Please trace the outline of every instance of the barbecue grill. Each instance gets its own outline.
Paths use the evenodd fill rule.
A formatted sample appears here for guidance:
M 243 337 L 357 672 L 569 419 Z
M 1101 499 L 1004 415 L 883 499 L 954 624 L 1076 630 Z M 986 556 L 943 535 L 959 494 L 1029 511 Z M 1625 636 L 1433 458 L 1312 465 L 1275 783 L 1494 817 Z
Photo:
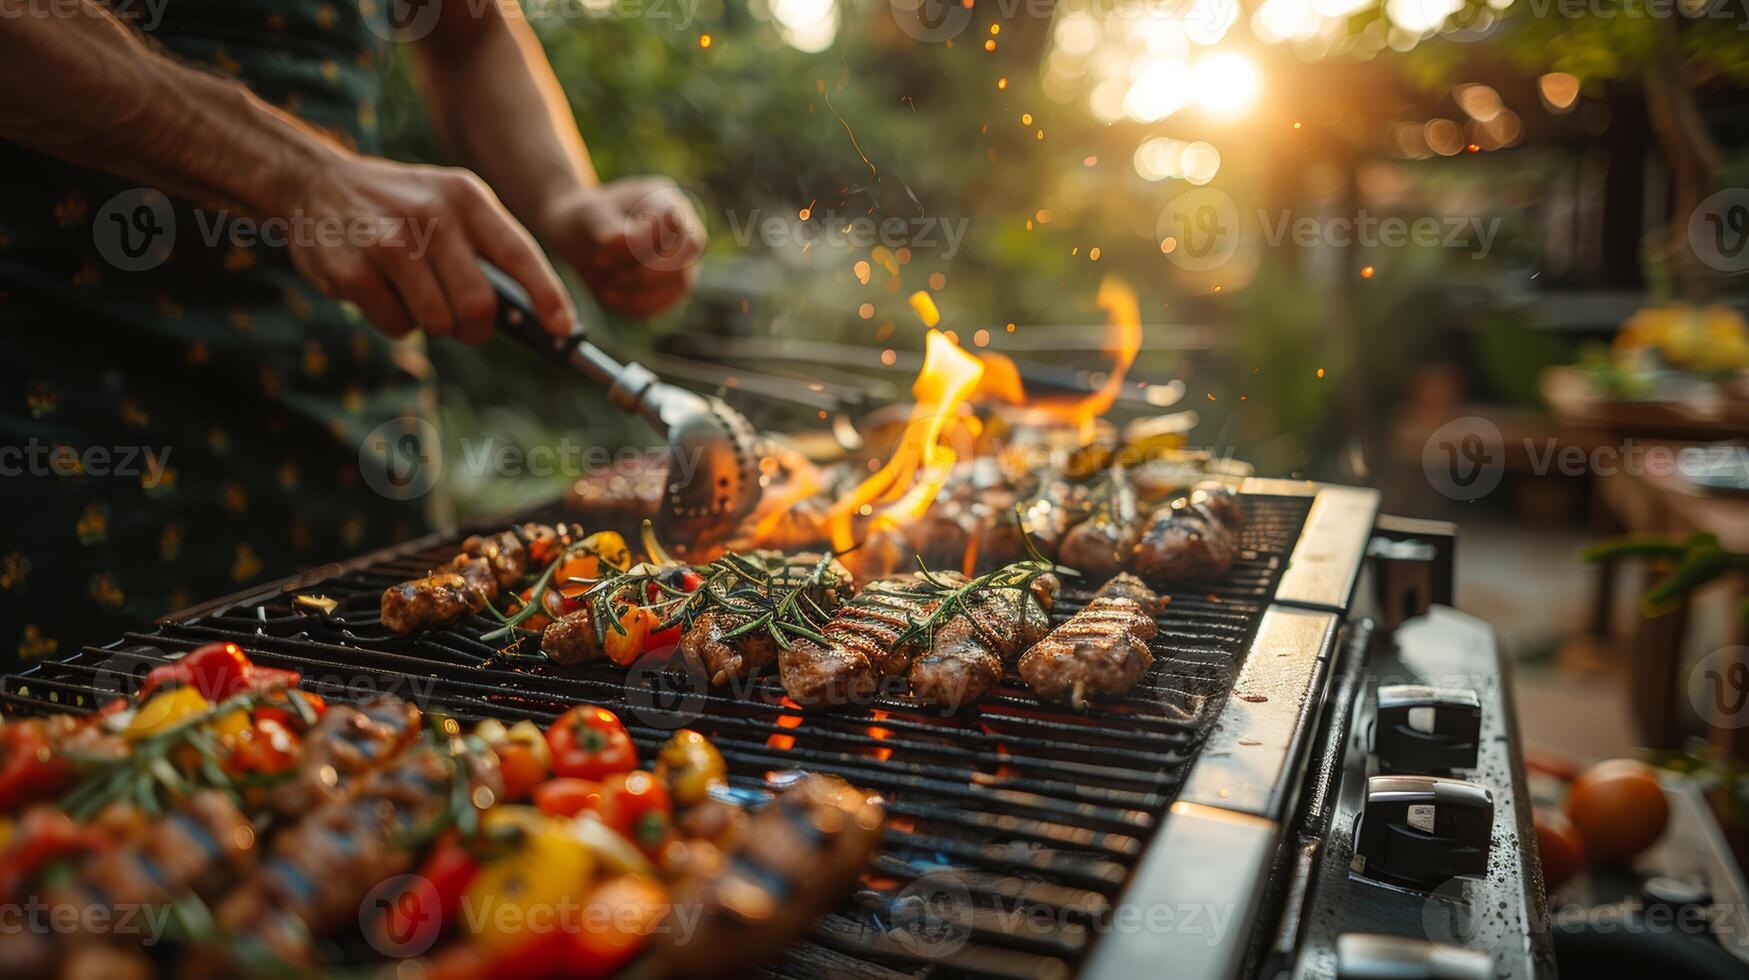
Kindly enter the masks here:
M 450 629 L 398 636 L 378 620 L 381 591 L 449 559 L 464 528 L 196 607 L 141 631 L 4 678 L 0 698 L 11 712 L 84 711 L 135 689 L 146 671 L 206 642 L 232 640 L 260 664 L 301 671 L 305 688 L 341 701 L 385 691 L 454 717 L 550 720 L 580 701 L 615 709 L 644 753 L 684 725 L 709 735 L 729 763 L 732 787 L 756 795 L 798 770 L 833 773 L 885 797 L 890 819 L 883 846 L 856 894 L 767 970 L 777 977 L 967 975 L 1019 978 L 1163 976 L 1338 976 L 1372 951 L 1352 948 L 1359 933 L 1428 938 L 1431 908 L 1486 907 L 1488 914 L 1435 938 L 1492 952 L 1491 977 L 1531 976 L 1550 969 L 1545 939 L 1526 940 L 1542 908 L 1519 771 L 1504 685 L 1484 683 L 1480 775 L 1494 789 L 1496 833 L 1490 874 L 1457 897 L 1376 886 L 1351 874 L 1354 767 L 1364 768 L 1371 649 L 1393 648 L 1384 630 L 1356 613 L 1369 542 L 1412 540 L 1432 554 L 1377 570 L 1387 628 L 1449 595 L 1450 539 L 1431 526 L 1408 528 L 1379 518 L 1375 491 L 1285 481 L 1249 480 L 1242 490 L 1248 517 L 1240 557 L 1225 579 L 1177 586 L 1159 621 L 1152 672 L 1123 701 L 1082 714 L 1037 703 L 1011 678 L 970 710 L 951 716 L 894 696 L 844 711 L 799 711 L 771 676 L 725 692 L 669 668 L 557 667 L 480 639 L 498 624 L 478 616 Z M 1499 677 L 1490 642 L 1442 666 Z M 1098 583 L 1069 582 L 1052 616 L 1060 622 L 1084 604 Z M 1440 645 L 1463 616 L 1436 608 L 1418 643 Z M 581 519 L 543 508 L 513 519 Z M 1356 921 L 1344 907 L 1359 900 L 1377 913 Z

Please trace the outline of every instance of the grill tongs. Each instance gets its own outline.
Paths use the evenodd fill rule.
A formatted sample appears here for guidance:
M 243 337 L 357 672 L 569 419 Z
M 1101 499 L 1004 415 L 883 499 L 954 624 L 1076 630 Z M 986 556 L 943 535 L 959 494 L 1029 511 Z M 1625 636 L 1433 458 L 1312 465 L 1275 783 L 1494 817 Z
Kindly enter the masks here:
M 705 396 L 662 382 L 650 370 L 635 362 L 623 365 L 587 340 L 583 329 L 567 338 L 554 338 L 540 327 L 527 292 L 503 271 L 482 262 L 481 267 L 498 297 L 497 329 L 545 358 L 572 366 L 584 376 L 606 388 L 610 401 L 624 412 L 646 419 L 668 438 L 667 481 L 656 523 L 666 544 L 684 550 L 726 539 L 755 508 L 760 498 L 757 467 L 759 453 L 757 433 L 747 419 L 714 396 Z

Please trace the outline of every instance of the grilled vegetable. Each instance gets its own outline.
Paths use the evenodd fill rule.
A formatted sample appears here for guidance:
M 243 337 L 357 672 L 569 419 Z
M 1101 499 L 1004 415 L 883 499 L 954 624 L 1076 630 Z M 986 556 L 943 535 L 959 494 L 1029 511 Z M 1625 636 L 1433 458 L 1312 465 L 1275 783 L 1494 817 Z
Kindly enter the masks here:
M 608 710 L 594 706 L 584 705 L 572 709 L 555 721 L 546 735 L 552 756 L 552 772 L 558 776 L 598 780 L 614 774 L 633 771 L 637 764 L 636 750 L 619 718 Z
M 726 768 L 722 755 L 710 741 L 696 731 L 681 728 L 658 751 L 653 771 L 656 777 L 666 784 L 676 803 L 684 808 L 704 801 L 712 787 L 726 784 Z

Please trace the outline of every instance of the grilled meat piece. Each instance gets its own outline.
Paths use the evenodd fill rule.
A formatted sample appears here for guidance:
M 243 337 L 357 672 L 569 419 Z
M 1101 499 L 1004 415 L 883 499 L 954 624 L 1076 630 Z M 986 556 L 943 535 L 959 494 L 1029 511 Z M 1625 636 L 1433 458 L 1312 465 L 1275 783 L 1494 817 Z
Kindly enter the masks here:
M 662 929 L 654 956 L 661 967 L 657 972 L 676 977 L 736 977 L 771 959 L 806 933 L 817 916 L 838 903 L 863 871 L 880 839 L 885 814 L 878 798 L 831 776 L 809 775 L 752 815 L 748 828 L 713 861 L 697 863 L 671 888 L 671 908 L 698 914 L 695 929 Z
M 1193 489 L 1189 497 L 1191 503 L 1203 506 L 1215 518 L 1232 531 L 1237 532 L 1244 527 L 1246 520 L 1244 508 L 1236 491 L 1226 484 L 1213 480 L 1200 483 Z
M 918 650 L 922 637 L 901 644 L 897 641 L 914 623 L 934 610 L 941 600 L 916 575 L 873 581 L 839 609 L 821 631 L 827 642 L 824 647 L 810 640 L 799 640 L 778 655 L 781 682 L 791 699 L 804 706 L 845 703 L 874 694 L 880 677 L 905 673 Z M 937 579 L 952 581 L 944 574 Z
M 1046 558 L 1057 555 L 1064 539 L 1072 528 L 1088 516 L 1091 502 L 1089 492 L 1085 485 L 1069 481 L 1059 473 L 1041 477 L 1035 489 L 1018 501 L 1018 521 L 1013 507 L 1004 510 L 985 534 L 980 547 L 979 565 L 997 567 L 1025 559 L 1029 554 L 1022 533 L 1031 538 L 1033 546 Z
M 1017 670 L 1040 700 L 1060 702 L 1083 711 L 1088 698 L 1116 698 L 1128 692 L 1146 673 L 1153 661 L 1145 641 L 1153 637 L 1157 629 L 1150 606 L 1157 607 L 1157 600 L 1129 576 L 1119 576 L 1128 581 L 1108 583 L 1090 603 L 1021 656 Z M 1146 606 L 1130 596 L 1139 589 Z
M 1006 587 L 988 589 L 969 599 L 966 614 L 953 616 L 937 630 L 931 648 L 915 659 L 907 673 L 913 696 L 924 702 L 958 708 L 978 700 L 1001 679 L 1005 666 L 1048 634 L 1050 627 L 1047 611 L 1060 585 L 1055 575 L 1046 574 L 1034 579 L 1029 588 Z
M 727 612 L 707 611 L 682 633 L 679 649 L 688 666 L 706 678 L 712 686 L 722 686 L 734 679 L 746 678 L 778 658 L 778 644 L 766 629 L 756 629 L 735 637 L 724 636 L 749 622 L 749 617 Z
M 1113 465 L 1106 478 L 1093 492 L 1088 517 L 1068 530 L 1057 552 L 1057 558 L 1061 563 L 1094 579 L 1106 578 L 1121 570 L 1130 558 L 1141 530 L 1136 495 L 1123 465 Z
M 543 631 L 539 649 L 550 659 L 559 665 L 575 665 L 593 661 L 605 657 L 605 649 L 594 620 L 592 609 L 587 605 L 547 625 Z
M 1237 552 L 1236 532 L 1222 522 L 1205 506 L 1184 499 L 1160 509 L 1149 522 L 1135 548 L 1131 569 L 1148 583 L 1157 586 L 1176 581 L 1214 579 L 1224 576 L 1230 568 Z
M 209 968 L 250 946 L 292 969 L 311 969 L 318 965 L 317 938 L 359 921 L 361 903 L 379 882 L 410 870 L 416 857 L 410 837 L 442 816 L 454 794 L 455 766 L 463 765 L 470 799 L 483 791 L 502 797 L 503 785 L 495 755 L 470 753 L 453 759 L 444 748 L 426 741 L 364 779 L 349 797 L 323 804 L 277 835 L 263 864 L 215 909 L 215 921 L 230 941 L 224 950 L 203 950 Z
M 870 583 L 902 573 L 906 568 L 914 567 L 912 546 L 902 529 L 889 523 L 879 523 L 869 529 L 859 545 L 852 551 L 844 555 L 842 560 L 859 588 L 865 588 Z
M 799 591 L 800 612 L 813 617 L 815 609 L 830 616 L 855 589 L 850 571 L 835 558 L 821 568 L 822 554 L 805 552 L 790 556 L 763 550 L 726 556 L 712 565 L 711 594 L 700 599 L 763 607 L 780 604 Z M 779 645 L 769 629 L 759 628 L 731 637 L 726 635 L 745 626 L 752 617 L 706 605 L 705 610 L 684 629 L 678 649 L 691 669 L 705 676 L 714 687 L 726 684 L 733 679 L 743 679 L 776 661 Z
M 397 633 L 408 634 L 424 629 L 448 626 L 469 614 L 481 612 L 499 593 L 499 584 L 489 558 L 461 555 L 448 564 L 424 577 L 393 586 L 384 592 L 381 601 L 381 620 L 385 626 Z
M 462 556 L 485 559 L 499 588 L 505 590 L 513 589 L 528 571 L 529 558 L 528 550 L 519 534 L 513 530 L 494 535 L 476 535 L 466 538 L 462 545 Z
M 423 716 L 417 707 L 396 697 L 383 695 L 357 705 L 333 704 L 305 736 L 295 775 L 273 787 L 268 798 L 269 806 L 278 814 L 292 818 L 307 813 L 316 807 L 342 798 L 361 776 L 398 756 L 420 733 Z
M 1095 592 L 1094 598 L 1125 598 L 1134 601 L 1142 611 L 1150 615 L 1156 615 L 1164 610 L 1169 601 L 1167 597 L 1158 595 L 1136 576 L 1127 572 L 1118 574 L 1110 579 Z

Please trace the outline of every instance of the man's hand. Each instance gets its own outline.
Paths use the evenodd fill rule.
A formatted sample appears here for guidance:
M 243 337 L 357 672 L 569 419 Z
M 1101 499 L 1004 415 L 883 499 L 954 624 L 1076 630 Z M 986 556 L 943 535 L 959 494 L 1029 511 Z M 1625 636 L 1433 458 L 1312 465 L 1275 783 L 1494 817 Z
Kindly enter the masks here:
M 662 177 L 633 177 L 609 182 L 597 187 L 579 187 L 555 200 L 545 211 L 539 224 L 553 251 L 576 268 L 603 307 L 622 315 L 644 317 L 663 311 L 683 299 L 696 280 L 698 260 L 706 245 L 706 231 L 687 197 L 672 180 Z
M 496 312 L 496 297 L 477 264 L 482 258 L 498 266 L 527 290 L 543 328 L 560 337 L 574 332 L 575 313 L 561 283 L 530 235 L 508 212 L 482 180 L 467 170 L 412 165 L 352 154 L 335 154 L 297 183 L 281 209 L 290 220 L 344 233 L 289 237 L 291 258 L 297 269 L 328 297 L 353 301 L 379 330 L 395 338 L 419 329 L 429 336 L 454 336 L 466 344 L 479 344 L 491 334 Z

